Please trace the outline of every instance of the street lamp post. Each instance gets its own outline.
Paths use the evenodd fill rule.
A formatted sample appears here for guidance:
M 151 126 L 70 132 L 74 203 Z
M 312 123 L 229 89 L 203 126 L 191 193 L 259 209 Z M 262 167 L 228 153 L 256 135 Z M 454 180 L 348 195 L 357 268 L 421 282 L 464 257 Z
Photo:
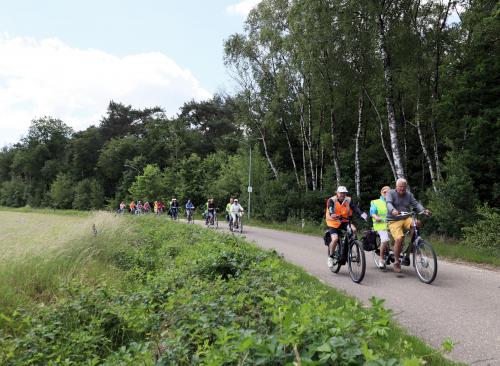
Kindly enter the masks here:
M 248 217 L 250 220 L 251 214 L 251 195 L 252 191 L 251 180 L 251 169 L 252 159 L 251 161 L 252 155 L 251 156 L 252 151 L 251 148 L 251 144 L 249 144 L 249 161 L 248 180 L 248 189 L 247 187 L 248 193 Z

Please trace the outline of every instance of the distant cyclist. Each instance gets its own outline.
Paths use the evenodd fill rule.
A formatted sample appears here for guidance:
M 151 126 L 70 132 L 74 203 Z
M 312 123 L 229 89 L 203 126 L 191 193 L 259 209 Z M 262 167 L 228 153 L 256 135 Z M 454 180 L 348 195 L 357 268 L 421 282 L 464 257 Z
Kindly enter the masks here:
M 238 223 L 237 222 L 237 218 L 236 216 L 243 212 L 245 212 L 244 211 L 243 207 L 239 204 L 238 199 L 235 198 L 233 201 L 233 204 L 232 204 L 230 209 L 231 219 L 234 224 Z
M 170 213 L 173 220 L 177 219 L 179 208 L 179 204 L 175 197 L 173 197 L 170 203 Z
M 205 217 L 207 224 L 210 220 L 211 222 L 215 216 L 215 204 L 213 198 L 209 198 L 205 206 L 206 211 L 205 212 Z
M 394 258 L 395 256 L 394 271 L 397 273 L 401 272 L 400 254 L 404 237 L 404 229 L 409 230 L 411 229 L 412 221 L 412 216 L 400 216 L 401 212 L 410 212 L 412 208 L 417 209 L 417 211 L 429 215 L 430 211 L 424 208 L 415 198 L 412 193 L 407 191 L 407 181 L 400 177 L 396 182 L 396 186 L 395 190 L 391 190 L 386 194 L 388 227 L 392 236 L 394 239 Z M 409 264 L 409 257 L 405 257 L 403 260 Z M 420 222 L 417 220 L 417 226 L 420 226 Z
M 380 239 L 381 244 L 379 249 L 380 251 L 379 255 L 380 255 L 377 266 L 382 269 L 385 268 L 384 255 L 389 242 L 389 238 L 387 224 L 387 212 L 386 195 L 390 190 L 390 186 L 384 186 L 381 190 L 379 199 L 371 201 L 370 210 L 370 215 L 373 220 L 373 230 L 377 231 Z
M 329 244 L 329 250 L 328 267 L 332 268 L 334 264 L 333 255 L 334 255 L 339 238 L 347 228 L 348 221 L 352 216 L 353 212 L 355 213 L 366 221 L 368 216 L 357 205 L 352 202 L 351 198 L 345 195 L 349 192 L 345 186 L 338 186 L 336 195 L 331 197 L 327 201 L 325 219 L 326 217 L 326 223 L 329 228 L 329 231 L 331 235 L 331 241 Z M 355 226 L 351 224 L 352 229 L 355 235 L 356 231 Z
M 226 211 L 226 218 L 229 223 L 231 219 L 231 207 L 234 201 L 234 199 L 235 198 L 231 197 L 228 203 L 227 203 L 225 211 Z

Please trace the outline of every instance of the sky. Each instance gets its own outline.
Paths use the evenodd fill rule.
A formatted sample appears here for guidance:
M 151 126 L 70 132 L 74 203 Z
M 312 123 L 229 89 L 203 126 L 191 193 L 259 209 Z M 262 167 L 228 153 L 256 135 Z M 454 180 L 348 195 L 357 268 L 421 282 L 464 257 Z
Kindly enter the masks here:
M 32 120 L 46 116 L 59 118 L 76 131 L 98 124 L 111 99 L 138 108 L 161 106 L 169 116 L 174 116 L 185 101 L 209 99 L 216 92 L 233 92 L 235 85 L 223 63 L 223 42 L 232 34 L 241 32 L 248 12 L 261 0 L 43 0 L 0 0 L 0 146 L 15 143 L 26 133 Z

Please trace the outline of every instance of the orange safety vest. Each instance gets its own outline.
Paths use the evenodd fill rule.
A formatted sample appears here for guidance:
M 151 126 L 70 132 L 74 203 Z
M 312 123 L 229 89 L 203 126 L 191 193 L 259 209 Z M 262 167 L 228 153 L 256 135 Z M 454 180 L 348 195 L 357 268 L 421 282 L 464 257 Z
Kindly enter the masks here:
M 334 201 L 334 214 L 346 218 L 351 217 L 353 213 L 350 207 L 350 198 L 347 196 L 341 204 L 338 200 L 336 195 L 327 200 L 326 205 L 326 210 L 325 215 L 326 223 L 328 227 L 338 228 L 341 224 L 341 222 L 347 222 L 346 219 L 339 220 L 335 220 L 330 217 L 329 208 L 329 201 L 332 200 Z

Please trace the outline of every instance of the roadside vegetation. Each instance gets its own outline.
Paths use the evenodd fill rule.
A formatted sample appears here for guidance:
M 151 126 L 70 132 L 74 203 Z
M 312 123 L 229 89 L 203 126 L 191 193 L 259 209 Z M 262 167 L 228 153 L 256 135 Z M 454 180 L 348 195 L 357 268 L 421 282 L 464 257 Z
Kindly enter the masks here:
M 367 307 L 323 284 L 296 267 L 287 263 L 274 252 L 263 251 L 234 236 L 217 233 L 197 226 L 168 223 L 153 216 L 129 218 L 99 212 L 81 223 L 86 229 L 62 246 L 47 249 L 35 257 L 16 257 L 0 262 L 3 295 L 0 305 L 0 365 L 55 364 L 73 365 L 164 364 L 190 365 L 194 364 L 221 365 L 291 364 L 298 361 L 303 365 L 341 365 L 365 363 L 369 365 L 445 365 L 451 363 L 417 339 L 407 335 L 391 321 L 391 314 L 377 298 Z M 444 348 L 449 349 L 452 343 L 445 341 Z

